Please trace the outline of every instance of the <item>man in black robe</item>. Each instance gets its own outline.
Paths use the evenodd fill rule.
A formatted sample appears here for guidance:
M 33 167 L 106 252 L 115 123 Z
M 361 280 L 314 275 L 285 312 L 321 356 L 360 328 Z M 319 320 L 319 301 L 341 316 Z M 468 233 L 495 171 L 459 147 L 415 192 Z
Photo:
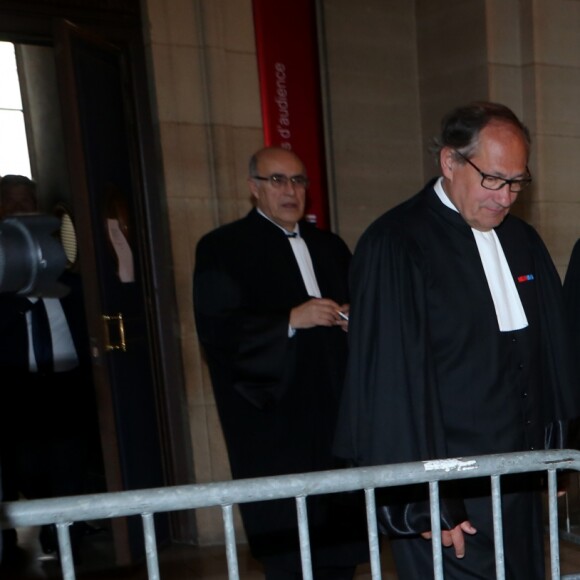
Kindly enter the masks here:
M 234 479 L 332 469 L 339 466 L 331 453 L 331 449 L 347 354 L 346 333 L 347 323 L 339 314 L 348 312 L 347 275 L 351 254 L 339 236 L 322 231 L 303 221 L 307 180 L 304 165 L 294 153 L 280 148 L 266 148 L 251 157 L 248 186 L 257 207 L 242 219 L 207 234 L 198 243 L 194 279 L 194 304 L 198 334 L 206 355 Z M 357 526 L 347 505 L 335 506 L 332 497 L 313 496 L 307 501 L 315 578 L 352 578 L 357 563 L 368 558 L 364 525 Z M 295 501 L 283 500 L 241 505 L 242 517 L 253 555 L 263 562 L 267 579 L 301 578 Z
M 574 342 L 574 353 L 580 353 L 580 238 L 574 245 L 568 265 L 563 285 L 564 297 L 567 315 Z M 578 356 L 574 358 L 579 363 Z
M 383 215 L 363 234 L 353 257 L 351 276 L 350 356 L 335 448 L 337 454 L 361 466 L 538 449 L 563 445 L 564 420 L 579 413 L 564 321 L 560 280 L 545 247 L 534 228 L 508 213 L 517 196 L 532 180 L 527 166 L 530 143 L 528 131 L 510 109 L 495 103 L 476 103 L 454 110 L 444 118 L 436 151 L 443 176 L 428 183 L 419 194 Z M 446 580 L 495 577 L 489 479 L 465 481 L 442 487 L 442 537 Z M 425 487 L 383 489 L 379 510 L 381 528 L 389 534 L 399 576 L 402 580 L 433 578 L 431 528 Z M 507 579 L 531 580 L 544 578 L 541 505 L 536 476 L 502 477 L 504 535 Z

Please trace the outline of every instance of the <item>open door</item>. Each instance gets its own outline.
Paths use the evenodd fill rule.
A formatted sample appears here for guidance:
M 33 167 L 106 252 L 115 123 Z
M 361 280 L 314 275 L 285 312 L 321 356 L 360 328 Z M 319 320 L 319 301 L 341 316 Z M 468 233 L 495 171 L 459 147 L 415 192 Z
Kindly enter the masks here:
M 161 410 L 163 402 L 157 391 L 155 349 L 151 347 L 153 317 L 146 299 L 148 274 L 146 257 L 148 247 L 140 204 L 142 183 L 131 91 L 123 49 L 101 40 L 66 21 L 59 21 L 55 35 L 55 49 L 66 146 L 80 259 L 79 263 L 84 284 L 86 309 L 95 378 L 107 490 L 114 491 L 162 486 L 166 483 L 163 454 Z M 124 565 L 140 560 L 145 555 L 140 518 L 115 519 L 113 531 L 117 564 Z M 157 540 L 162 543 L 169 538 L 169 526 L 165 514 L 156 519 Z

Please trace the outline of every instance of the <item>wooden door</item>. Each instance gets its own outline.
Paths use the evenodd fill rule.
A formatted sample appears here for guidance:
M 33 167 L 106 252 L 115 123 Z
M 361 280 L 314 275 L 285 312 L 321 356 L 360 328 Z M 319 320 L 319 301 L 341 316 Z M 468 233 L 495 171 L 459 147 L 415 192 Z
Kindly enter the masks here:
M 152 319 L 145 290 L 148 277 L 146 255 L 148 245 L 139 207 L 141 186 L 138 150 L 136 146 L 129 72 L 122 49 L 98 38 L 65 21 L 58 23 L 55 48 L 67 154 L 78 238 L 81 274 L 83 279 L 99 411 L 107 486 L 109 491 L 126 490 L 162 486 L 166 483 L 163 452 L 161 409 L 156 377 L 155 350 L 150 343 Z M 115 520 L 114 531 L 117 562 L 123 565 L 142 559 L 144 547 L 140 519 Z M 156 521 L 157 538 L 162 542 L 170 537 L 167 518 L 161 515 Z

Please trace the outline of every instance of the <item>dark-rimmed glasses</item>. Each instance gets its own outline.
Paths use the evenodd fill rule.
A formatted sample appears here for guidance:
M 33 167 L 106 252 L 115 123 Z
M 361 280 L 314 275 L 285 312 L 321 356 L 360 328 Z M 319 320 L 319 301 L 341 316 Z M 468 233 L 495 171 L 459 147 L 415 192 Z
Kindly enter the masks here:
M 529 186 L 532 180 L 528 167 L 526 166 L 528 177 L 516 179 L 506 179 L 498 176 L 487 174 L 482 171 L 469 159 L 457 150 L 454 151 L 476 170 L 482 176 L 481 186 L 486 189 L 496 191 L 502 189 L 507 183 L 510 192 L 519 193 Z
M 255 175 L 251 177 L 254 179 L 264 181 L 268 181 L 274 188 L 278 189 L 287 186 L 290 182 L 296 189 L 304 189 L 308 187 L 309 183 L 308 178 L 304 175 L 298 174 L 300 175 L 289 176 L 276 173 L 269 176 L 263 176 Z

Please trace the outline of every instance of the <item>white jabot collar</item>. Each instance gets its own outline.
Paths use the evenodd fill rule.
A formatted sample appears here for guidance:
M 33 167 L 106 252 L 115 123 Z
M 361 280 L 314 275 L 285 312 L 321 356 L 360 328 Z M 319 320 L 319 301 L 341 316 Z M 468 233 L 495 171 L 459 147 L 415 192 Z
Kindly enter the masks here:
M 300 236 L 299 225 L 296 224 L 293 232 L 290 232 L 275 222 L 266 215 L 257 207 L 258 213 L 282 230 L 288 238 L 290 244 L 299 267 L 303 281 L 305 285 L 308 295 L 312 297 L 321 297 L 321 292 L 316 278 L 312 261 L 308 248 L 304 239 Z M 295 236 L 290 234 L 296 234 Z
M 500 331 L 507 332 L 521 329 L 528 326 L 528 321 L 504 252 L 495 230 L 484 232 L 471 228 L 476 242 L 494 305 Z M 445 192 L 442 186 L 442 178 L 439 178 L 434 186 L 435 191 L 442 203 L 451 209 L 458 211 Z

